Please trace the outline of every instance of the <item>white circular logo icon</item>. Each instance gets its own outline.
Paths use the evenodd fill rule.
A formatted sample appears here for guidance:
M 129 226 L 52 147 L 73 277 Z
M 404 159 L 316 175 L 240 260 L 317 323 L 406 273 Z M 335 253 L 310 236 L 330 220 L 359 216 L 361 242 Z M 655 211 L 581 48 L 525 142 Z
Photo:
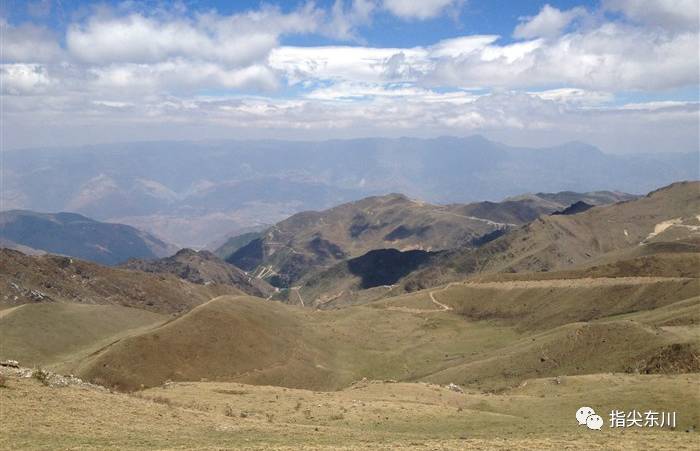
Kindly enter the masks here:
M 601 416 L 594 414 L 593 415 L 589 415 L 586 420 L 586 424 L 589 429 L 594 430 L 599 430 L 603 427 L 604 422 Z
M 595 414 L 595 411 L 590 407 L 582 407 L 577 410 L 576 414 L 576 418 L 578 422 L 579 425 L 587 425 L 586 421 L 588 417 Z
M 594 430 L 600 430 L 604 423 L 604 421 L 601 416 L 597 415 L 594 410 L 590 407 L 585 406 L 578 409 L 575 415 L 579 425 L 586 425 L 589 429 Z

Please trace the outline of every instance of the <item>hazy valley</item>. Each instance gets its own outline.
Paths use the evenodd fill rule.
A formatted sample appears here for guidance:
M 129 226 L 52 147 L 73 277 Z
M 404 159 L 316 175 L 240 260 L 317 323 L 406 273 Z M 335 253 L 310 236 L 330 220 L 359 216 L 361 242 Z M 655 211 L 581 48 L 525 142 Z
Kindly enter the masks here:
M 433 203 L 463 203 L 488 200 L 495 201 L 529 192 L 542 192 L 612 190 L 641 194 L 674 181 L 695 178 L 699 159 L 696 153 L 653 155 L 608 155 L 592 146 L 577 142 L 549 148 L 511 147 L 476 136 L 466 138 L 400 139 L 367 139 L 308 142 L 282 141 L 158 142 L 127 143 L 56 149 L 22 149 L 4 154 L 5 187 L 0 194 L 5 209 L 24 209 L 44 212 L 71 211 L 99 220 L 132 225 L 182 247 L 202 248 L 217 242 L 232 233 L 264 228 L 300 211 L 326 209 L 348 201 L 395 192 Z

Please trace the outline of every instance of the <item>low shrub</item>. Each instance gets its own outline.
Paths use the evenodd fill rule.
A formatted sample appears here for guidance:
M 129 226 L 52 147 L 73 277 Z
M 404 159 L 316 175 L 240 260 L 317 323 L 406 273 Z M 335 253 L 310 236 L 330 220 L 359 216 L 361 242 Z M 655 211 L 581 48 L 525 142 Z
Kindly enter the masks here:
M 41 383 L 46 386 L 50 386 L 50 373 L 40 368 L 38 369 L 32 373 L 32 377 L 37 380 Z

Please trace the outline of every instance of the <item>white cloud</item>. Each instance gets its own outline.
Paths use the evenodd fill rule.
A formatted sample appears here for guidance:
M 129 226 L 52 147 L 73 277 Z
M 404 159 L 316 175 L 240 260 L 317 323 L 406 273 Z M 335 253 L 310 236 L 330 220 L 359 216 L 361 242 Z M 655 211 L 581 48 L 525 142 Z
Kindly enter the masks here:
M 672 31 L 697 30 L 700 28 L 700 3 L 696 0 L 604 0 L 604 7 L 613 11 L 621 11 L 629 18 L 640 23 L 650 25 L 662 27 Z
M 334 137 L 391 136 L 411 135 L 418 136 L 485 134 L 522 145 L 579 139 L 602 145 L 609 151 L 688 151 L 697 145 L 697 122 L 699 107 L 697 103 L 670 105 L 599 106 L 594 108 L 570 99 L 589 95 L 588 93 L 540 92 L 531 94 L 515 91 L 496 92 L 478 96 L 459 91 L 438 92 L 402 85 L 379 88 L 375 84 L 341 85 L 318 89 L 302 99 L 286 99 L 259 97 L 233 98 L 181 98 L 170 96 L 145 96 L 132 103 L 104 97 L 95 103 L 78 103 L 75 98 L 64 101 L 34 95 L 31 108 L 18 111 L 14 106 L 15 96 L 7 96 L 6 118 L 10 142 L 27 126 L 36 132 L 23 140 L 38 140 L 45 134 L 46 143 L 55 144 L 83 139 L 97 123 L 100 134 L 96 138 L 102 141 L 119 140 L 128 132 L 129 139 L 162 139 L 165 132 L 168 139 L 185 139 L 194 137 L 225 138 L 295 137 L 308 139 Z M 674 148 L 667 145 L 669 136 L 673 136 Z
M 381 82 L 390 79 L 395 81 L 403 75 L 410 79 L 412 74 L 406 69 L 410 67 L 420 72 L 428 71 L 430 63 L 426 50 L 421 48 L 412 49 L 356 47 L 341 46 L 305 47 L 282 46 L 272 51 L 269 58 L 269 63 L 271 67 L 284 73 L 286 78 L 293 84 L 323 80 L 345 80 Z
M 548 41 L 534 40 L 505 45 L 490 45 L 475 53 L 471 53 L 461 58 L 444 58 L 439 61 L 433 73 L 427 76 L 432 84 L 456 86 L 529 87 L 553 85 L 606 90 L 665 89 L 698 84 L 698 35 L 694 33 L 683 33 L 674 35 L 612 23 L 606 23 L 596 28 L 566 34 L 557 39 Z
M 405 19 L 416 19 L 423 20 L 433 18 L 442 14 L 447 10 L 456 8 L 464 2 L 460 0 L 383 0 L 383 7 L 398 17 Z
M 95 86 L 110 89 L 117 88 L 135 91 L 155 91 L 164 90 L 175 92 L 199 87 L 250 88 L 269 90 L 277 88 L 277 81 L 271 70 L 263 65 L 255 64 L 241 68 L 228 69 L 214 63 L 202 62 L 196 62 L 180 59 L 176 59 L 154 64 L 115 64 L 91 69 Z
M 292 32 L 309 32 L 316 29 L 317 11 L 307 6 L 302 10 L 286 15 L 274 8 L 268 8 L 257 12 L 224 17 L 213 13 L 201 15 L 193 20 L 185 19 L 161 20 L 136 13 L 123 17 L 94 17 L 85 24 L 71 26 L 67 32 L 66 38 L 68 50 L 81 61 L 98 64 L 119 62 L 138 63 L 158 62 L 170 58 L 182 57 L 211 60 L 230 65 L 247 65 L 263 58 L 278 44 L 277 38 L 282 34 Z
M 20 95 L 36 95 L 42 93 L 51 82 L 44 66 L 37 64 L 27 64 L 17 63 L 15 64 L 4 64 L 0 65 L 0 77 L 2 80 L 3 94 Z
M 484 50 L 489 45 L 497 41 L 499 37 L 496 35 L 472 35 L 457 38 L 449 39 L 441 41 L 432 47 L 430 52 L 433 57 L 442 58 L 442 57 L 455 58 L 461 58 Z
M 54 61 L 61 57 L 62 51 L 55 36 L 45 28 L 29 24 L 25 24 L 18 26 L 14 26 L 0 20 L 0 53 L 3 62 L 21 62 L 34 63 Z
M 604 7 L 624 12 L 624 16 L 575 8 L 564 12 L 547 5 L 536 16 L 522 20 L 513 33 L 517 41 L 504 43 L 498 35 L 467 35 L 414 47 L 370 47 L 362 44 L 362 28 L 370 26 L 377 11 L 392 5 L 374 0 L 356 0 L 352 2 L 335 2 L 325 10 L 309 2 L 288 13 L 270 6 L 230 16 L 179 10 L 151 13 L 127 8 L 94 12 L 81 22 L 68 24 L 64 38 L 38 26 L 0 24 L 3 28 L 3 97 L 9 140 L 33 142 L 45 134 L 48 144 L 54 139 L 48 132 L 75 140 L 92 130 L 105 130 L 94 140 L 106 141 L 161 130 L 183 139 L 200 136 L 325 137 L 330 129 L 335 137 L 364 135 L 504 133 L 508 136 L 555 136 L 596 141 L 597 131 L 612 137 L 618 129 L 659 143 L 665 134 L 676 133 L 686 143 L 698 133 L 698 103 L 657 101 L 616 106 L 616 92 L 629 91 L 660 93 L 667 89 L 698 87 L 698 31 L 684 21 L 687 13 L 646 18 L 630 2 L 610 0 Z M 425 2 L 393 2 L 394 13 L 405 19 L 431 18 L 460 6 L 461 2 Z M 348 45 L 304 46 L 279 45 L 285 35 L 307 33 L 345 40 Z M 655 1 L 649 9 L 670 5 Z
M 81 85 L 83 91 L 99 96 L 101 90 L 119 88 L 124 96 L 148 93 L 169 93 L 177 95 L 199 89 L 240 89 L 269 91 L 280 86 L 276 75 L 266 62 L 268 54 L 278 45 L 280 36 L 291 33 L 320 32 L 327 14 L 310 2 L 290 12 L 282 12 L 278 7 L 264 6 L 260 9 L 227 16 L 212 12 L 187 14 L 187 11 L 155 11 L 148 14 L 139 11 L 99 10 L 83 22 L 70 24 L 66 32 L 66 47 L 64 68 L 55 65 L 48 69 L 63 76 L 63 85 Z M 74 70 L 65 71 L 66 64 Z
M 692 111 L 698 109 L 698 102 L 676 101 L 651 101 L 653 102 L 632 103 L 628 103 L 620 107 L 620 110 L 637 110 L 641 111 L 664 110 L 669 111 L 673 110 L 678 111 Z
M 472 93 L 460 90 L 445 92 L 438 92 L 414 86 L 410 83 L 392 83 L 384 85 L 375 83 L 351 82 L 340 82 L 312 90 L 305 98 L 309 99 L 329 101 L 352 100 L 366 100 L 371 101 L 377 99 L 400 99 L 404 102 L 421 103 L 439 103 L 464 104 L 475 101 L 478 96 Z
M 338 81 L 383 82 L 410 81 L 434 87 L 489 88 L 526 88 L 556 86 L 608 91 L 668 89 L 698 84 L 698 34 L 687 32 L 672 35 L 615 23 L 605 23 L 599 26 L 565 34 L 555 39 L 535 39 L 499 45 L 496 36 L 468 36 L 442 41 L 430 47 L 400 48 L 379 48 L 352 46 L 296 47 L 280 46 L 271 52 L 268 61 L 272 68 L 281 72 L 290 83 L 312 85 L 320 81 Z
M 545 4 L 537 15 L 533 17 L 523 18 L 521 23 L 514 30 L 513 36 L 517 38 L 539 38 L 537 37 L 551 38 L 559 36 L 572 21 L 586 13 L 584 8 L 575 8 L 565 11 L 560 10 L 547 4 Z
M 549 100 L 578 106 L 589 107 L 600 106 L 614 101 L 614 95 L 609 92 L 595 91 L 573 88 L 561 88 L 527 93 L 545 100 Z
M 343 40 L 359 40 L 357 33 L 357 27 L 371 23 L 373 13 L 376 11 L 376 4 L 374 0 L 353 0 L 349 6 L 345 5 L 342 0 L 336 0 L 332 7 L 330 15 L 330 20 L 322 27 L 324 34 Z

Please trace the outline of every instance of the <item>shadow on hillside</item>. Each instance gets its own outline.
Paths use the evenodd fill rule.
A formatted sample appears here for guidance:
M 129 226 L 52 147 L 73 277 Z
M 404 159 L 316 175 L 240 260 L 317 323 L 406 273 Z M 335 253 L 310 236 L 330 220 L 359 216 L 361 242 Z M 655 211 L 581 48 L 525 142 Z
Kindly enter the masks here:
M 349 260 L 347 264 L 350 272 L 362 279 L 361 286 L 364 289 L 385 285 L 391 285 L 395 283 L 403 277 L 416 269 L 430 259 L 434 253 L 421 250 L 412 250 L 404 252 L 394 249 L 382 249 L 371 251 L 359 257 Z

